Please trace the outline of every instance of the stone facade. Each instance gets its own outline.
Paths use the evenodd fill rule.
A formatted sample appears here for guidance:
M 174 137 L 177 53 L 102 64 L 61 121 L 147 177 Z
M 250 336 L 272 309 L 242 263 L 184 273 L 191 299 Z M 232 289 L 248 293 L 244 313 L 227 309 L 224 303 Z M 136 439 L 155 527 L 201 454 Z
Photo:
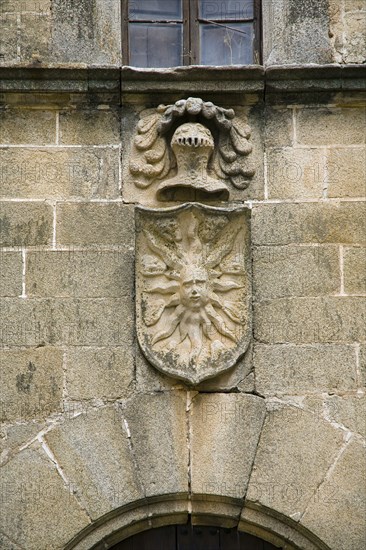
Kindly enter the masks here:
M 263 0 L 263 66 L 161 70 L 121 69 L 120 3 L 116 0 L 85 2 L 14 0 L 0 3 L 0 405 L 0 548 L 46 550 L 107 548 L 137 531 L 171 523 L 185 523 L 190 515 L 193 523 L 235 526 L 286 549 L 358 550 L 365 548 L 365 452 L 366 292 L 365 27 L 365 0 Z M 182 381 L 159 371 L 143 356 L 136 337 L 135 302 L 136 211 L 142 195 L 133 193 L 129 172 L 132 146 L 141 112 L 194 96 L 235 111 L 237 118 L 250 127 L 251 161 L 255 169 L 245 189 L 234 190 L 233 203 L 250 211 L 252 319 L 248 349 L 235 366 L 206 381 Z M 178 207 L 183 202 L 171 200 L 157 207 Z M 228 207 L 220 196 L 214 206 Z

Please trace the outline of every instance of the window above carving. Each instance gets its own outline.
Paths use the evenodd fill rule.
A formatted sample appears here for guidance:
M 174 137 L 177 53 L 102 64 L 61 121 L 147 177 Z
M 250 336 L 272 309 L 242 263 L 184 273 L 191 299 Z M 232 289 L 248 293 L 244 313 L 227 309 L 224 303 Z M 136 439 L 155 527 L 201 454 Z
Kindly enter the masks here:
M 196 64 L 222 66 L 260 64 L 260 0 L 122 0 L 123 17 L 122 42 L 123 64 L 138 67 L 153 67 L 157 68 Z

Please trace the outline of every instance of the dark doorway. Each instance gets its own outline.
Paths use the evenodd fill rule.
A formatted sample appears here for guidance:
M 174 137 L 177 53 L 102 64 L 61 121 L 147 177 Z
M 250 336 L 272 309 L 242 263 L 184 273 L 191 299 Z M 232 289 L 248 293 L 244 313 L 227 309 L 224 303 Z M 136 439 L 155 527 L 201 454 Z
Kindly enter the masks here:
M 251 535 L 245 533 L 239 532 L 235 529 L 220 528 L 207 526 L 194 526 L 190 525 L 167 526 L 146 531 L 137 534 L 115 545 L 111 550 L 277 550 L 278 548 L 269 543 Z

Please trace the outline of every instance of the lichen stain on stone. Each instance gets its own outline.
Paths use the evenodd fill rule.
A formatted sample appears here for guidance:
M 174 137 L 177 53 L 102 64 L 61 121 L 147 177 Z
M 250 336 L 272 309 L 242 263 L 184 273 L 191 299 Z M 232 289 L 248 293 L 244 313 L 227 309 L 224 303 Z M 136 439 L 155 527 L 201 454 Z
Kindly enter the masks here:
M 50 225 L 48 220 L 47 219 L 46 221 L 42 215 L 40 222 L 41 223 L 37 223 L 37 237 L 43 242 L 46 238 L 47 240 L 47 235 L 49 231 Z
M 59 394 L 60 388 L 60 387 L 56 380 L 54 376 L 51 377 L 51 382 L 50 387 L 52 395 L 55 397 Z
M 11 225 L 8 217 L 5 215 L 4 217 L 0 218 L 0 234 L 4 234 L 4 235 L 8 236 L 10 232 L 10 229 Z
M 298 2 L 298 0 L 291 0 L 289 6 L 289 22 L 290 24 L 294 23 L 298 21 L 302 21 L 307 18 L 316 19 L 323 19 L 327 17 L 328 9 L 328 0 L 303 0 L 302 2 Z
M 36 368 L 35 364 L 30 361 L 28 365 L 27 372 L 19 374 L 16 377 L 16 386 L 19 393 L 30 393 L 31 385 L 31 384 L 33 380 L 33 374 L 36 370 Z
M 27 221 L 21 221 L 11 227 L 12 238 L 9 242 L 9 246 L 13 246 L 20 243 L 29 244 L 29 243 L 33 244 L 44 244 L 48 239 L 50 232 L 50 223 L 43 216 L 38 220 L 30 219 Z M 5 220 L 3 223 L 3 232 L 5 237 L 10 236 L 10 231 L 8 228 L 8 224 Z

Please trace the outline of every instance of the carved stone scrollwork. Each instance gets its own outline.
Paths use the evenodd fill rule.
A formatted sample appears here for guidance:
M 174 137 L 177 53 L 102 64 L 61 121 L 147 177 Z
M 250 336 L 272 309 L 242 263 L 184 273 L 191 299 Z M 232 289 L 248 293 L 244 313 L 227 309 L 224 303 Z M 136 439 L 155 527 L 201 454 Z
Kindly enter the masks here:
M 198 98 L 189 98 L 177 101 L 174 105 L 160 105 L 154 112 L 142 117 L 139 121 L 130 160 L 130 172 L 137 188 L 147 188 L 154 182 L 159 182 L 157 189 L 157 199 L 164 200 L 229 199 L 230 186 L 239 189 L 246 189 L 255 171 L 249 160 L 252 147 L 250 142 L 251 128 L 236 118 L 234 110 L 222 108 Z
M 196 383 L 221 373 L 233 366 L 248 346 L 250 330 L 249 233 L 249 214 L 246 208 L 216 208 L 195 204 L 186 204 L 177 208 L 158 210 L 138 208 L 137 213 L 136 297 L 137 331 L 140 345 L 147 358 L 161 371 L 191 383 Z
M 136 321 L 139 344 L 148 360 L 164 373 L 194 384 L 215 376 L 233 367 L 246 350 L 249 343 L 251 318 L 250 297 L 250 271 L 249 210 L 242 207 L 208 207 L 195 201 L 228 200 L 233 189 L 246 189 L 255 172 L 249 161 L 252 150 L 250 127 L 237 117 L 233 109 L 222 108 L 198 98 L 187 98 L 167 106 L 161 105 L 155 110 L 142 112 L 132 147 L 129 168 L 136 194 L 144 202 L 145 192 L 148 188 L 148 202 L 156 204 L 163 200 L 184 201 L 185 205 L 166 209 L 153 209 L 137 207 L 136 260 Z

